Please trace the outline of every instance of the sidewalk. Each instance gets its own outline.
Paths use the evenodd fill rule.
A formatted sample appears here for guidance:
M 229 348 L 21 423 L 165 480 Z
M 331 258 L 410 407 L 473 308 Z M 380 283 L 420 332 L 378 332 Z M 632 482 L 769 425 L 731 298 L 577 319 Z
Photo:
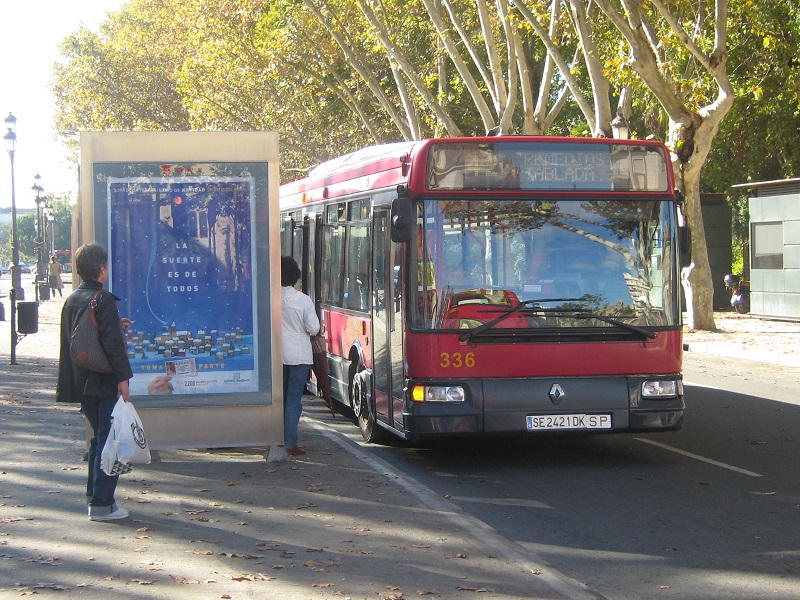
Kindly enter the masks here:
M 321 400 L 306 398 L 307 411 L 314 419 L 302 419 L 300 433 L 308 454 L 286 463 L 266 463 L 263 448 L 155 452 L 153 462 L 121 477 L 116 500 L 131 511 L 131 518 L 114 522 L 89 522 L 85 506 L 85 422 L 74 406 L 54 403 L 59 316 L 63 300 L 57 298 L 40 304 L 39 332 L 23 339 L 17 347 L 17 366 L 9 366 L 10 322 L 0 322 L 0 575 L 0 598 L 36 594 L 41 597 L 238 599 L 247 598 L 291 600 L 336 598 L 401 599 L 414 597 L 504 599 L 578 599 L 599 597 L 545 565 L 535 564 L 526 553 L 441 498 L 426 496 L 425 490 L 384 468 L 323 424 L 330 417 Z
M 684 327 L 684 346 L 690 352 L 702 353 L 792 367 L 800 367 L 800 322 L 794 321 L 762 318 L 746 314 L 742 315 L 732 312 L 715 312 L 716 332 L 694 331 Z

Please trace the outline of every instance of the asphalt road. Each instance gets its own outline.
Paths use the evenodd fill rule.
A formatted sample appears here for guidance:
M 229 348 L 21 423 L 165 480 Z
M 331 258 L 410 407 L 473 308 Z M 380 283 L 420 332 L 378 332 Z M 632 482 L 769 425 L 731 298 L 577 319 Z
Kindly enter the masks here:
M 718 598 L 749 600 L 761 598 L 790 599 L 800 598 L 800 549 L 797 523 L 800 516 L 800 451 L 800 370 L 688 352 L 684 369 L 688 410 L 686 426 L 679 432 L 662 434 L 471 441 L 428 448 L 364 446 L 366 452 L 445 501 L 453 503 L 509 540 L 524 547 L 535 560 L 552 566 L 612 600 L 679 598 L 683 600 Z M 333 422 L 321 412 L 314 416 L 357 440 L 358 428 L 340 418 Z

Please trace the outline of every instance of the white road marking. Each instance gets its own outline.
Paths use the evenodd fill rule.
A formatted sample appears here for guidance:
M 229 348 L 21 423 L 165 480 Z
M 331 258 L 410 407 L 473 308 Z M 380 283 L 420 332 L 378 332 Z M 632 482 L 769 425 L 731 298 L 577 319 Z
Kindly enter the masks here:
M 703 388 L 716 390 L 720 391 L 724 391 L 724 389 L 722 388 L 709 385 L 691 382 L 687 380 L 684 380 L 684 385 L 689 386 Z
M 736 472 L 753 477 L 763 477 L 763 475 L 744 469 L 695 454 L 658 442 L 642 438 L 635 438 L 636 440 L 691 458 L 730 470 Z
M 465 530 L 506 558 L 515 562 L 527 571 L 537 573 L 537 580 L 541 581 L 568 600 L 596 600 L 601 597 L 587 586 L 558 571 L 553 566 L 546 567 L 547 563 L 526 547 L 502 535 L 488 524 L 473 516 L 413 478 L 396 470 L 386 462 L 376 457 L 367 456 L 364 449 L 360 444 L 319 421 L 306 418 L 305 422 L 342 448 L 348 451 L 374 470 L 402 487 L 419 499 L 425 506 L 445 516 L 455 525 Z

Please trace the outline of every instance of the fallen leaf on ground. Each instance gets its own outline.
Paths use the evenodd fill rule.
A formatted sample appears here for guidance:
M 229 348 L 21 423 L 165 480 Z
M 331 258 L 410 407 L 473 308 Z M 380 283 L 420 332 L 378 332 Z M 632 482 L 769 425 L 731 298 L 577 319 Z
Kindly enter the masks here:
M 172 575 L 170 574 L 169 576 L 171 580 L 177 581 L 183 584 L 191 585 L 192 584 L 197 584 L 201 583 L 197 580 L 189 579 L 185 577 Z
M 255 574 L 242 574 L 237 576 L 233 576 L 230 578 L 234 581 L 268 581 L 273 580 L 276 578 L 260 573 Z

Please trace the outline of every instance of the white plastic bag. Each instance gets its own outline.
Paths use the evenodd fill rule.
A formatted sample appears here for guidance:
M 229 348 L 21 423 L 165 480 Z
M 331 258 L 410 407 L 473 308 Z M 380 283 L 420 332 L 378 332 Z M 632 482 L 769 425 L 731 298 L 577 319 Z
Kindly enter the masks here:
M 148 464 L 152 461 L 145 434 L 138 416 L 131 402 L 125 402 L 119 398 L 111 414 L 111 430 L 102 451 L 101 458 L 101 468 L 107 475 L 117 475 L 130 472 L 133 464 Z

